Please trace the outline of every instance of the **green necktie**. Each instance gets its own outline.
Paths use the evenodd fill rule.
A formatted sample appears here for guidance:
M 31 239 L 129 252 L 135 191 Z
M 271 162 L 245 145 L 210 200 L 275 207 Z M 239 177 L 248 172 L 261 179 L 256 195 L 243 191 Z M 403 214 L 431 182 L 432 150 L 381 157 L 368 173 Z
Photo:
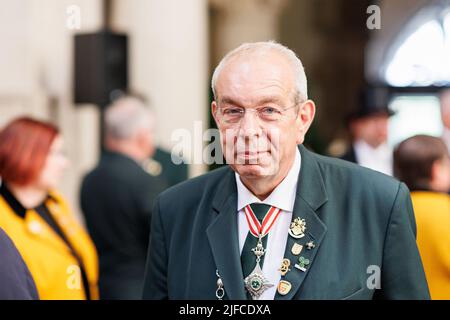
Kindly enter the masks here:
M 244 279 L 252 272 L 256 265 L 256 257 L 252 249 L 256 247 L 258 240 L 259 239 L 250 233 L 252 232 L 249 231 L 245 241 L 241 256 L 242 272 L 243 270 Z M 266 214 L 272 206 L 260 203 L 254 203 L 250 205 L 257 218 L 261 224 Z M 262 240 L 263 247 L 266 248 L 268 234 Z M 260 262 L 261 270 L 264 262 L 264 254 L 261 258 Z

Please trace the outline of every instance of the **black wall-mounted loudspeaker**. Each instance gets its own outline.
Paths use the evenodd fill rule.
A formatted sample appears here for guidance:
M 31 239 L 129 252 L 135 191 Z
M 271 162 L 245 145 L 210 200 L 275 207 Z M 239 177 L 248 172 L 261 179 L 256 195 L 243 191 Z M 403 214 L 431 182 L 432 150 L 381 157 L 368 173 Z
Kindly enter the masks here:
M 128 85 L 128 54 L 127 50 L 128 44 L 128 40 L 126 35 L 113 33 L 109 31 L 102 31 L 96 33 L 75 35 L 74 56 L 74 102 L 79 104 L 84 103 L 92 103 L 97 105 L 102 108 L 108 105 L 114 98 L 122 93 L 127 91 Z

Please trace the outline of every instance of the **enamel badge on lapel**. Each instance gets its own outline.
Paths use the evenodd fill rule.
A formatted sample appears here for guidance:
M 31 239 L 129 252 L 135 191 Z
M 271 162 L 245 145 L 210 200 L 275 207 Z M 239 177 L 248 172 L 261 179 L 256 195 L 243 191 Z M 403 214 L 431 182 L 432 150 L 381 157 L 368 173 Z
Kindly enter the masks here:
M 299 218 L 294 219 L 294 220 L 290 225 L 289 231 L 288 231 L 291 236 L 297 239 L 304 237 L 305 234 L 304 233 L 306 229 L 306 224 L 305 220 L 298 217 Z
M 284 296 L 284 295 L 288 294 L 292 287 L 291 283 L 285 280 L 281 280 L 278 285 L 277 290 L 279 294 Z
M 281 266 L 278 270 L 280 271 L 282 276 L 285 276 L 287 272 L 288 272 L 291 270 L 289 269 L 290 265 L 290 260 L 288 259 L 283 259 L 282 262 Z
M 297 243 L 294 243 L 294 244 L 291 249 L 292 254 L 297 256 L 298 255 L 300 254 L 303 248 L 303 246 Z
M 308 250 L 310 250 L 316 247 L 315 246 L 315 245 L 313 241 L 309 241 L 306 245 Z
M 295 268 L 296 268 L 304 272 L 306 271 L 306 267 L 309 265 L 310 261 L 302 256 L 299 259 L 299 260 L 298 264 L 295 264 Z

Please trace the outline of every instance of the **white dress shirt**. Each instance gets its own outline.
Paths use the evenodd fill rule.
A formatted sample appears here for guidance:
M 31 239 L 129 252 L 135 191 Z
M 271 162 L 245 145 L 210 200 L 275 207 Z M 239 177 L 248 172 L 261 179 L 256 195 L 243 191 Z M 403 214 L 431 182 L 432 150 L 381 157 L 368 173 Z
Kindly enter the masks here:
M 362 166 L 381 172 L 388 175 L 393 175 L 393 150 L 387 143 L 383 144 L 376 148 L 374 148 L 365 142 L 365 141 L 359 140 L 354 143 L 354 149 L 357 163 Z
M 252 203 L 262 203 L 276 207 L 282 210 L 268 235 L 266 250 L 262 272 L 266 278 L 273 286 L 265 291 L 258 300 L 272 300 L 274 299 L 281 276 L 279 269 L 283 260 L 288 234 L 289 227 L 291 222 L 296 195 L 297 183 L 301 165 L 301 155 L 297 148 L 295 159 L 292 166 L 287 175 L 284 179 L 264 201 L 260 201 L 251 191 L 249 191 L 241 181 L 239 175 L 235 173 L 238 195 L 237 207 L 238 215 L 239 246 L 241 254 L 247 236 L 249 231 L 249 227 L 243 209 L 246 206 Z M 255 267 L 256 265 L 256 256 L 255 258 Z

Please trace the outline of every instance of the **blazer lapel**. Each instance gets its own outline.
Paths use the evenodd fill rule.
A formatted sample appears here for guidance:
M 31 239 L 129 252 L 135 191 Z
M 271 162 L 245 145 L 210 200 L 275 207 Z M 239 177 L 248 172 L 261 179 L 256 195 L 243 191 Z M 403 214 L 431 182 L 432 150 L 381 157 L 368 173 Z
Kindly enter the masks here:
M 296 239 L 289 235 L 286 245 L 285 253 L 284 257 L 290 260 L 290 271 L 280 279 L 290 283 L 292 287 L 286 295 L 281 295 L 277 292 L 274 299 L 287 300 L 291 299 L 296 295 L 308 273 L 310 268 L 314 267 L 314 260 L 327 230 L 325 224 L 321 221 L 316 212 L 327 200 L 323 178 L 317 163 L 312 154 L 304 147 L 299 146 L 302 158 L 301 168 L 297 188 L 297 193 L 294 208 L 292 221 L 296 218 L 304 219 L 306 223 L 305 237 Z M 301 257 L 310 261 L 305 268 L 304 272 L 295 267 Z M 295 243 L 304 246 L 299 255 L 294 255 L 291 251 Z M 306 245 L 310 240 L 314 244 L 314 248 L 308 249 Z
M 234 300 L 243 300 L 247 299 L 245 291 L 242 271 L 240 259 L 237 216 L 237 193 L 234 173 L 230 168 L 219 186 L 218 185 L 217 192 L 212 203 L 216 216 L 206 231 L 216 265 L 218 271 L 222 279 L 227 298 Z

